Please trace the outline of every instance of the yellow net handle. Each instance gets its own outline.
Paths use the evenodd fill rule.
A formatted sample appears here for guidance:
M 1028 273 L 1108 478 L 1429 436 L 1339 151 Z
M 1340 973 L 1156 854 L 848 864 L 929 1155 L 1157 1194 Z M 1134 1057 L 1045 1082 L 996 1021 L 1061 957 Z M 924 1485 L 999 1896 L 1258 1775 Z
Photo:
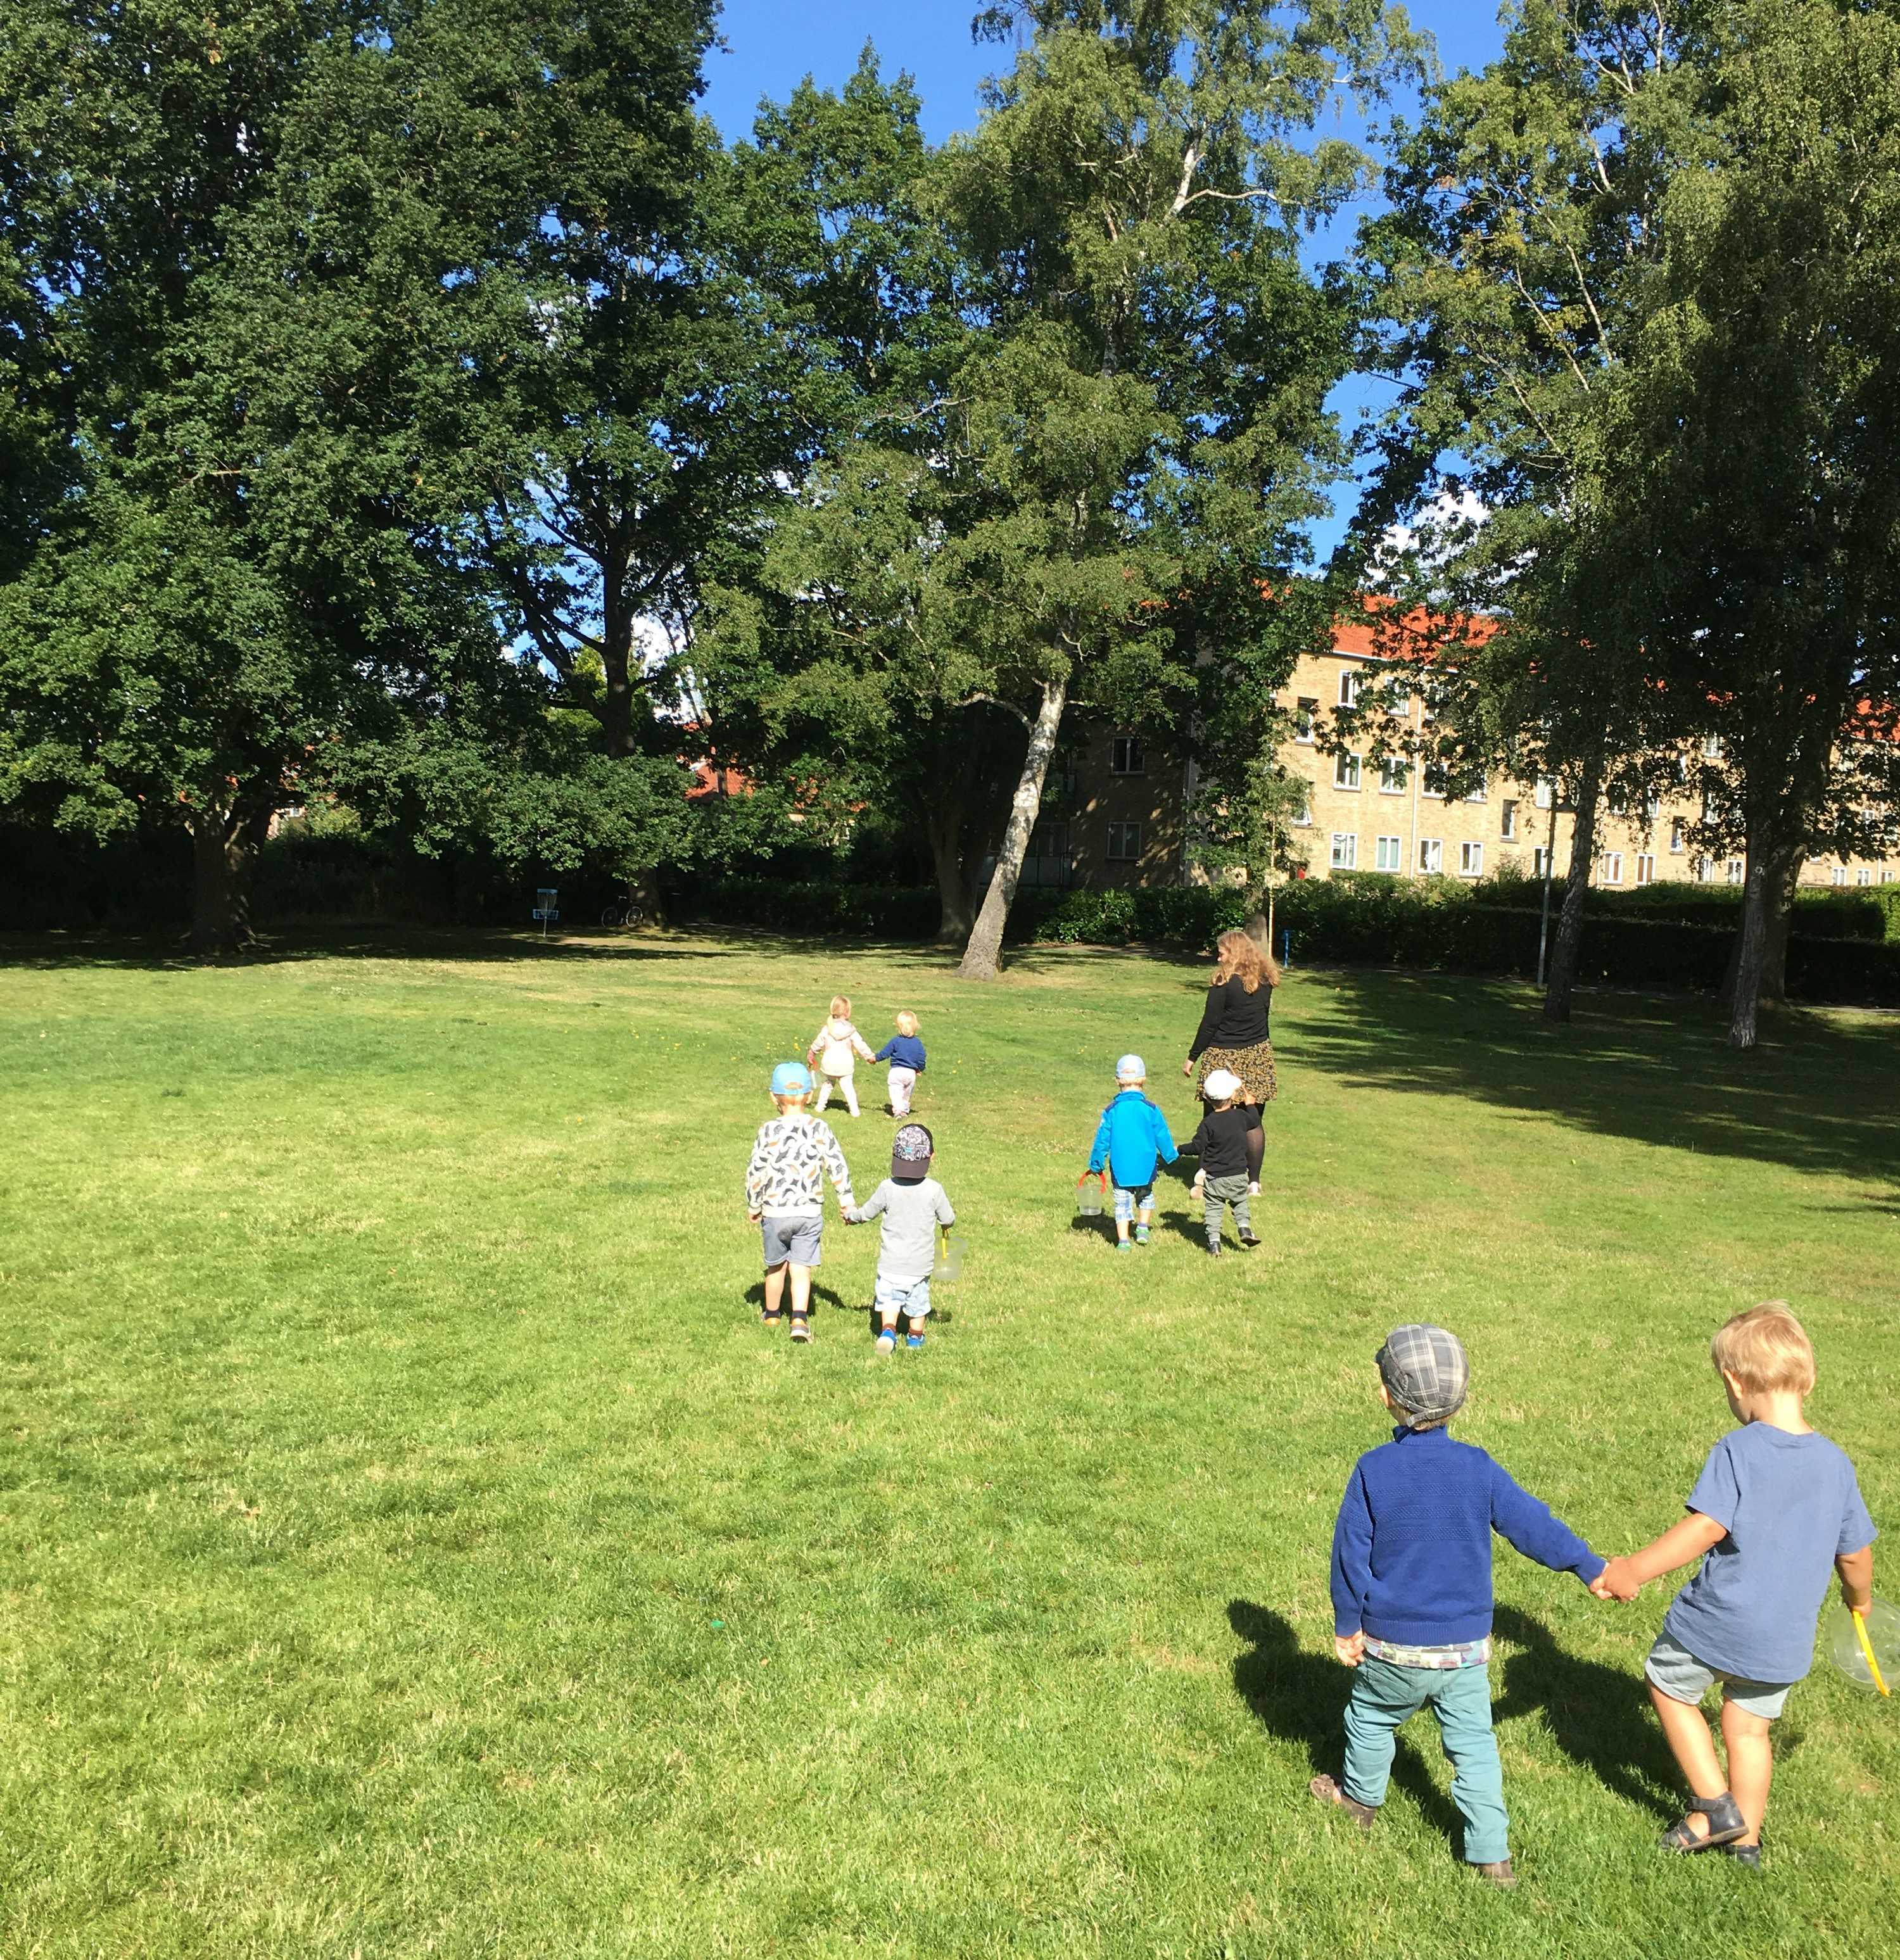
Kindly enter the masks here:
M 1864 1619 L 1860 1612 L 1850 1608 L 1851 1614 L 1860 1647 L 1867 1662 L 1873 1685 L 1883 1697 L 1889 1697 L 1890 1692 L 1882 1676 L 1867 1631 Z

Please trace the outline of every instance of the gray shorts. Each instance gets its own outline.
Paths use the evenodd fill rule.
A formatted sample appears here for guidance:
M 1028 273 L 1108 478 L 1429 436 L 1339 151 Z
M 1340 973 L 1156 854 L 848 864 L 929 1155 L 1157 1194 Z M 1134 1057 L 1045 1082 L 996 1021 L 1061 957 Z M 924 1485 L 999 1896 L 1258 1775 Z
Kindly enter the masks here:
M 814 1268 L 821 1263 L 822 1219 L 805 1217 L 778 1217 L 766 1214 L 761 1220 L 764 1262 L 768 1270 L 789 1263 Z
M 1717 1680 L 1722 1684 L 1723 1699 L 1765 1720 L 1774 1720 L 1781 1713 L 1793 1683 L 1763 1682 L 1733 1675 L 1703 1662 L 1666 1632 L 1659 1635 L 1646 1662 L 1645 1675 L 1657 1688 L 1672 1700 L 1696 1705 Z

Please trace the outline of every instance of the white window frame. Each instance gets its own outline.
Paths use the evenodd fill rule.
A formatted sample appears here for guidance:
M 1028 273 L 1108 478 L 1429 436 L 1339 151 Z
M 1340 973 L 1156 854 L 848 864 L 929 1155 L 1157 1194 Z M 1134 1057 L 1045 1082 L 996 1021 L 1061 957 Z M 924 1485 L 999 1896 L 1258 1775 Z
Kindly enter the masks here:
M 1421 838 L 1419 841 L 1418 869 L 1422 876 L 1441 874 L 1443 868 L 1443 842 L 1442 839 Z
M 1540 810 L 1548 811 L 1552 807 L 1555 791 L 1554 779 L 1539 776 L 1534 785 L 1533 798 L 1535 807 Z
M 1313 822 L 1310 787 L 1304 789 L 1300 805 L 1293 819 L 1294 824 L 1299 827 L 1310 827 Z
M 1854 882 L 1857 886 L 1871 886 L 1873 882 L 1873 872 L 1870 867 L 1861 867 L 1856 869 Z
M 1314 697 L 1297 697 L 1294 711 L 1294 740 L 1300 744 L 1310 746 L 1315 741 L 1315 728 L 1319 708 L 1318 699 Z
M 1477 780 L 1475 786 L 1466 793 L 1463 800 L 1468 803 L 1483 804 L 1488 800 L 1488 777 L 1481 774 Z
M 1476 879 L 1483 876 L 1484 846 L 1481 842 L 1465 840 L 1459 845 L 1459 872 L 1461 876 Z
M 1706 856 L 1701 856 L 1694 860 L 1693 871 L 1695 883 L 1707 884 L 1714 881 L 1714 866 L 1713 859 Z
M 1331 832 L 1329 867 L 1335 870 L 1356 870 L 1357 832 Z
M 1846 866 L 1836 864 L 1830 867 L 1830 883 L 1837 886 L 1844 886 L 1846 883 Z
M 1402 795 L 1407 789 L 1409 765 L 1404 758 L 1386 757 L 1380 761 L 1380 794 L 1390 795 Z
M 1119 734 L 1112 737 L 1110 765 L 1112 775 L 1119 777 L 1133 777 L 1145 775 L 1145 754 L 1143 739 L 1137 734 Z
M 1138 820 L 1115 820 L 1108 823 L 1104 861 L 1109 863 L 1130 864 L 1139 862 L 1142 854 L 1144 825 Z M 1133 834 L 1133 848 L 1127 848 L 1128 834 Z M 1119 832 L 1124 848 L 1119 851 L 1116 848 Z
M 1623 881 L 1623 854 L 1619 851 L 1606 851 L 1600 854 L 1599 861 L 1599 881 L 1606 885 L 1621 885 Z
M 1533 861 L 1532 874 L 1535 878 L 1542 880 L 1547 874 L 1547 861 L 1552 855 L 1545 846 L 1534 846 L 1533 850 Z
M 1440 785 L 1436 789 L 1431 785 L 1434 765 L 1421 764 L 1420 794 L 1422 797 L 1442 801 L 1446 794 L 1444 785 L 1446 772 L 1441 768 L 1437 768 Z
M 1376 839 L 1376 869 L 1381 872 L 1399 873 L 1403 870 L 1403 838 L 1398 835 L 1380 835 Z
M 1338 679 L 1338 705 L 1348 710 L 1357 706 L 1359 695 L 1363 689 L 1366 676 L 1361 670 L 1348 667 L 1341 669 Z
M 1515 841 L 1517 835 L 1516 818 L 1519 799 L 1507 798 L 1503 800 L 1501 813 L 1500 840 L 1507 842 Z
M 1341 791 L 1357 792 L 1361 788 L 1362 757 L 1358 752 L 1342 749 L 1335 756 L 1334 788 Z
M 1655 874 L 1655 859 L 1653 853 L 1645 852 L 1637 854 L 1634 862 L 1634 883 L 1640 887 L 1653 881 Z
M 1723 739 L 1720 733 L 1707 735 L 1701 740 L 1701 752 L 1704 759 L 1712 761 L 1721 760 L 1723 752 Z
M 1731 885 L 1741 885 L 1746 881 L 1746 859 L 1742 858 L 1730 858 L 1726 863 L 1726 882 Z
M 1686 849 L 1685 821 L 1678 816 L 1671 819 L 1669 850 L 1671 854 L 1683 854 Z

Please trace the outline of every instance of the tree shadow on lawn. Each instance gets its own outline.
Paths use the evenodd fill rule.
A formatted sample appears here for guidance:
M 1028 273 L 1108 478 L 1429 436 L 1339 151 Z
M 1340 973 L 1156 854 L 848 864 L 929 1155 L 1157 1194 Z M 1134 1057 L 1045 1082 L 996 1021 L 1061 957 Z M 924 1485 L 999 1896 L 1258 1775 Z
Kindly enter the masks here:
M 0 969 L 91 969 L 187 972 L 271 966 L 328 959 L 366 959 L 450 963 L 601 961 L 635 963 L 740 957 L 743 950 L 669 935 L 665 940 L 610 938 L 542 940 L 526 929 L 367 924 L 288 928 L 263 934 L 254 946 L 228 960 L 201 960 L 189 952 L 183 934 L 126 934 L 103 931 L 0 934 Z
M 1611 1791 L 1669 1823 L 1679 1818 L 1686 1796 L 1650 1704 L 1644 1680 L 1624 1667 L 1580 1659 L 1564 1652 L 1543 1625 L 1516 1608 L 1498 1607 L 1493 1619 L 1495 1633 L 1517 1649 L 1504 1663 L 1493 1711 L 1496 1723 L 1540 1711 L 1558 1748 Z
M 1889 1181 L 1889 1188 L 1867 1192 L 1869 1204 L 1891 1210 L 1900 1195 L 1900 1135 L 1892 1109 L 1900 1087 L 1900 1023 L 1787 1008 L 1768 1020 L 1765 1043 L 1748 1055 L 1728 1051 L 1720 1013 L 1710 1001 L 1602 994 L 1587 998 L 1568 1028 L 1552 1029 L 1542 1020 L 1539 998 L 1523 986 L 1454 976 L 1339 969 L 1305 977 L 1323 1001 L 1311 1000 L 1285 1059 L 1338 1078 L 1343 1086 L 1487 1102 L 1502 1109 L 1545 1115 L 1581 1129 L 1690 1150 Z
M 1250 1647 L 1233 1662 L 1233 1685 L 1252 1713 L 1270 1732 L 1305 1747 L 1314 1772 L 1339 1776 L 1344 1751 L 1343 1713 L 1351 1680 L 1350 1671 L 1335 1660 L 1303 1650 L 1289 1621 L 1252 1601 L 1231 1601 L 1227 1614 L 1233 1631 Z M 1397 1738 L 1392 1781 L 1415 1802 L 1428 1824 L 1446 1838 L 1456 1853 L 1462 1847 L 1462 1822 L 1453 1804 L 1431 1779 L 1421 1756 L 1402 1733 Z

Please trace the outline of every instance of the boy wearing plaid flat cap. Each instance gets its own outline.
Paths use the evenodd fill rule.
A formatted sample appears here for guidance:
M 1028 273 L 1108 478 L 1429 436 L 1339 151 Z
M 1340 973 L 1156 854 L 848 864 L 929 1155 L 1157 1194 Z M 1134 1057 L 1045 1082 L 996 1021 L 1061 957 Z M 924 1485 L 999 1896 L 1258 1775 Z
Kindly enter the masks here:
M 1368 1831 L 1384 1798 L 1399 1726 L 1423 1707 L 1431 1706 L 1453 1771 L 1452 1794 L 1465 1823 L 1463 1857 L 1495 1885 L 1513 1885 L 1500 1761 L 1493 1733 L 1488 1669 L 1493 1608 L 1491 1534 L 1497 1531 L 1526 1556 L 1590 1585 L 1606 1563 L 1479 1448 L 1453 1440 L 1446 1427 L 1466 1399 L 1469 1369 L 1462 1346 L 1447 1329 L 1415 1324 L 1396 1328 L 1377 1354 L 1380 1399 L 1399 1421 L 1391 1441 L 1364 1454 L 1354 1468 L 1335 1524 L 1332 1574 L 1337 1657 L 1357 1672 L 1345 1713 L 1346 1749 L 1342 1777 L 1317 1776 L 1309 1786 L 1314 1797 L 1343 1809 Z

